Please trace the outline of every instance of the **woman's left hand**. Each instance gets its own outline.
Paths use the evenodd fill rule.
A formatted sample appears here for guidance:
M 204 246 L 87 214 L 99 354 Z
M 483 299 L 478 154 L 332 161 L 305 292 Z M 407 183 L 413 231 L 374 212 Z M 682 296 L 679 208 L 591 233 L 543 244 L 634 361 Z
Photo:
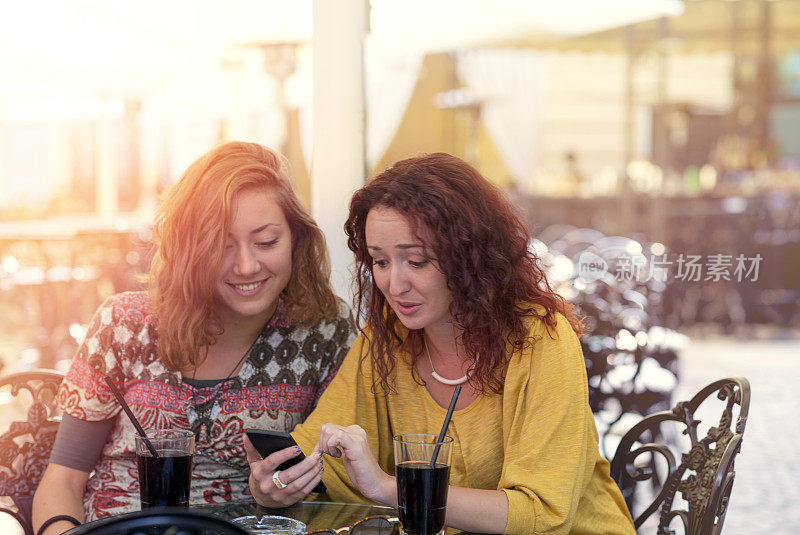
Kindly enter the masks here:
M 345 427 L 331 423 L 327 423 L 322 426 L 318 443 L 316 450 L 336 457 L 341 457 L 348 475 L 351 480 L 365 497 L 371 500 L 391 506 L 396 506 L 396 486 L 394 478 L 385 473 L 380 467 L 372 451 L 365 430 L 357 425 Z

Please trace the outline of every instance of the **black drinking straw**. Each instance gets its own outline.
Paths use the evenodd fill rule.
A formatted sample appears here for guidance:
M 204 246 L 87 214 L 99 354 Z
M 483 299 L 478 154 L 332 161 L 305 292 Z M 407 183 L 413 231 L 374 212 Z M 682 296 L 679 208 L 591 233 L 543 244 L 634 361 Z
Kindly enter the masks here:
M 113 394 L 129 418 L 139 434 L 143 439 L 148 449 L 154 458 L 158 458 L 159 456 L 142 427 L 132 412 L 130 408 L 124 399 L 121 393 L 114 383 L 107 375 L 103 377 L 110 388 Z
M 430 463 L 431 468 L 434 468 L 438 455 L 448 427 L 457 401 L 461 390 L 461 385 L 457 385 L 455 388 L 440 434 Z

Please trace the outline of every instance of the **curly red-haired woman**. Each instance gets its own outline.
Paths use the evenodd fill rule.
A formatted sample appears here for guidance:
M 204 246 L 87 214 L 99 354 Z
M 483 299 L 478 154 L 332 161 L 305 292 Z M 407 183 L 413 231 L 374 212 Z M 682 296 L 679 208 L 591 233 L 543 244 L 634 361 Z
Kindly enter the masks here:
M 464 384 L 448 432 L 454 439 L 446 515 L 447 525 L 477 533 L 634 533 L 633 525 L 618 487 L 609 476 L 609 463 L 599 455 L 597 433 L 588 403 L 586 373 L 577 335 L 581 326 L 567 303 L 552 291 L 537 260 L 528 249 L 529 233 L 502 194 L 466 162 L 446 154 L 432 154 L 399 161 L 354 194 L 345 228 L 356 259 L 358 315 L 366 320 L 362 333 L 312 415 L 292 433 L 304 451 L 326 453 L 324 481 L 333 500 L 369 500 L 398 507 L 391 436 L 412 433 L 438 433 L 456 384 Z M 255 463 L 253 494 L 266 504 L 280 496 L 267 471 Z M 281 472 L 284 481 L 300 475 L 303 469 Z
M 37 526 L 55 514 L 66 514 L 81 520 L 111 516 L 140 507 L 134 452 L 134 429 L 104 382 L 105 375 L 118 384 L 134 413 L 145 428 L 193 429 L 196 439 L 190 503 L 210 503 L 240 498 L 248 492 L 249 469 L 242 444 L 242 434 L 248 426 L 289 432 L 310 413 L 355 338 L 348 307 L 336 299 L 329 284 L 329 263 L 323 234 L 298 201 L 292 189 L 285 160 L 271 149 L 252 143 L 230 142 L 219 146 L 195 161 L 167 193 L 155 223 L 156 251 L 151 267 L 149 292 L 126 292 L 110 297 L 97 312 L 56 398 L 65 412 L 49 465 L 34 500 L 34 521 Z M 321 467 L 306 462 L 313 469 L 309 490 L 321 476 Z

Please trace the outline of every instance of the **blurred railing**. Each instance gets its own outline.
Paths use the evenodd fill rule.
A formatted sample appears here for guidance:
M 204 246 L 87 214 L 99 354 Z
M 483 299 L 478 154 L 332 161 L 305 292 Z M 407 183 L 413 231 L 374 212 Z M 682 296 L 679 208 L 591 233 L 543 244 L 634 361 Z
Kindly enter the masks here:
M 146 272 L 149 264 L 151 233 L 149 223 L 132 215 L 112 218 L 87 217 L 0 223 L 0 315 L 5 319 L 0 325 L 0 361 L 17 372 L 39 367 L 57 368 L 72 356 L 92 315 L 102 301 L 114 292 L 137 288 L 140 284 L 136 276 Z
M 671 283 L 669 290 L 662 293 L 659 315 L 663 326 L 675 329 L 690 327 L 699 323 L 716 325 L 726 332 L 735 332 L 753 324 L 770 324 L 780 327 L 800 327 L 800 219 L 800 195 L 792 190 L 741 196 L 712 195 L 664 197 L 632 194 L 625 196 L 582 198 L 537 197 L 517 195 L 514 200 L 526 211 L 533 235 L 548 243 L 541 235 L 563 224 L 573 228 L 591 228 L 607 235 L 622 235 L 663 245 Z M 692 260 L 698 270 L 685 269 Z

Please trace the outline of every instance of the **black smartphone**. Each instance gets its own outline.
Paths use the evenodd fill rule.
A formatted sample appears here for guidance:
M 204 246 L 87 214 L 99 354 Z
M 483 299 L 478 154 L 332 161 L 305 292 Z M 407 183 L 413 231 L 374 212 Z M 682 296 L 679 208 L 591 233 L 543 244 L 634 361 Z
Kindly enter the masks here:
M 289 433 L 269 430 L 253 429 L 248 429 L 245 434 L 258 452 L 263 458 L 279 450 L 298 445 Z M 305 459 L 305 455 L 301 452 L 298 456 L 289 459 L 277 467 L 277 470 L 285 470 Z M 310 492 L 323 493 L 328 490 L 321 480 Z

